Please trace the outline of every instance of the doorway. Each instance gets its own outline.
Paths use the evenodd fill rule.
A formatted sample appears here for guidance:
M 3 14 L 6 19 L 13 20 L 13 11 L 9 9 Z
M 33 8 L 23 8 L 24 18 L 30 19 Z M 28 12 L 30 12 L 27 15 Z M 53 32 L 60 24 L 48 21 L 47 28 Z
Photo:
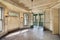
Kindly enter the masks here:
M 44 26 L 44 14 L 39 14 L 39 26 Z
M 37 18 L 38 14 L 33 14 L 33 25 L 36 26 L 38 25 L 38 19 Z
M 33 14 L 33 19 L 34 17 L 33 21 L 33 25 L 36 26 L 44 26 L 44 14 Z

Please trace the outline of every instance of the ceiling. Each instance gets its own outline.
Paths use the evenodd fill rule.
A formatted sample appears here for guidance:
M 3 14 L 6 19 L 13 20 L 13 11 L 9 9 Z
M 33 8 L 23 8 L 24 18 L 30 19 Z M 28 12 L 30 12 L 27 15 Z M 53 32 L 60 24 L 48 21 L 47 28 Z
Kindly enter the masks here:
M 19 2 L 24 4 L 24 5 L 30 9 L 37 9 L 48 8 L 54 5 L 59 1 L 57 0 L 33 0 L 33 2 L 30 0 L 19 0 Z
M 34 1 L 30 0 L 4 0 L 11 3 L 12 3 L 12 4 L 25 9 L 30 11 L 31 10 L 35 12 L 37 12 L 47 8 L 50 8 L 59 3 L 60 3 L 60 1 L 58 0 L 32 0 Z

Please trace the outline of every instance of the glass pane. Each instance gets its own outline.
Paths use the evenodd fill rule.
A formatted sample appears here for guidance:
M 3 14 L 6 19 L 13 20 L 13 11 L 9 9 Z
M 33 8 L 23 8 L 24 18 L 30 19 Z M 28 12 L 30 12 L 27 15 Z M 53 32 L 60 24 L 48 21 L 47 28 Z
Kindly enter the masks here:
M 28 25 L 28 14 L 24 14 L 24 25 Z
M 14 12 L 9 12 L 9 16 L 18 16 L 18 14 Z
M 3 17 L 2 12 L 2 8 L 0 8 L 0 31 L 2 31 L 2 15 Z
M 2 21 L 0 19 L 0 31 L 2 31 Z
M 0 7 L 0 19 L 2 19 L 1 17 L 2 15 L 1 14 L 2 12 Z
M 34 23 L 35 21 L 35 15 L 34 17 Z

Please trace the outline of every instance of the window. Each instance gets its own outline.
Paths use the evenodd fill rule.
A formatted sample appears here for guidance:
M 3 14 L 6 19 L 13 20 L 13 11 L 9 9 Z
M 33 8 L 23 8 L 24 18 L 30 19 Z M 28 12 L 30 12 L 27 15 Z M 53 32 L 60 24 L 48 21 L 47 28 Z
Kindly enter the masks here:
M 18 15 L 18 13 L 13 12 L 9 12 L 9 16 L 11 16 L 14 17 L 12 16 L 17 17 Z
M 0 31 L 2 31 L 2 26 L 3 14 L 2 16 L 3 12 L 3 11 L 1 7 L 0 8 Z
M 24 25 L 28 25 L 28 14 L 24 14 Z

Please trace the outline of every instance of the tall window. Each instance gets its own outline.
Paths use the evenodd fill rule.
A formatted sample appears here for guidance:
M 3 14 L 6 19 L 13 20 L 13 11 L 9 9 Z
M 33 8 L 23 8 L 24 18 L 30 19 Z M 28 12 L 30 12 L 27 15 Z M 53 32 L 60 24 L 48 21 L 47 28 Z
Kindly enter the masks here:
M 3 11 L 1 7 L 0 8 L 0 31 L 2 31 L 2 26 L 3 14 L 2 16 L 3 12 Z
M 28 25 L 28 14 L 24 14 L 24 25 Z

